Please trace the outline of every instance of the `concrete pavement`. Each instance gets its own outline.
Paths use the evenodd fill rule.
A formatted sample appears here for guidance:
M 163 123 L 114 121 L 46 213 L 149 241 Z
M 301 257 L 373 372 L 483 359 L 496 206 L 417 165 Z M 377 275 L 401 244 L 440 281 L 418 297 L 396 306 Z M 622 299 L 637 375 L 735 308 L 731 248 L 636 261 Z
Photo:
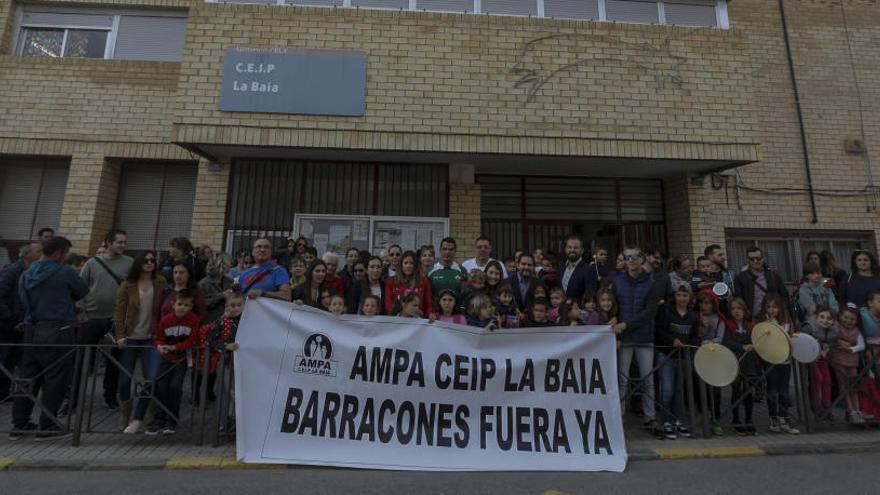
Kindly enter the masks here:
M 0 482 L 4 495 L 47 495 L 77 493 L 127 495 L 166 493 L 185 494 L 194 493 L 231 494 L 236 493 L 333 495 L 343 493 L 355 493 L 360 495 L 413 494 L 448 494 L 463 495 L 497 493 L 508 495 L 571 495 L 594 493 L 615 494 L 718 494 L 771 493 L 775 495 L 829 493 L 853 495 L 878 492 L 874 471 L 880 460 L 880 453 L 868 454 L 762 457 L 727 459 L 699 459 L 632 463 L 626 473 L 564 473 L 548 472 L 465 473 L 403 472 L 313 468 L 267 471 L 176 471 L 32 472 L 16 471 L 0 473 Z

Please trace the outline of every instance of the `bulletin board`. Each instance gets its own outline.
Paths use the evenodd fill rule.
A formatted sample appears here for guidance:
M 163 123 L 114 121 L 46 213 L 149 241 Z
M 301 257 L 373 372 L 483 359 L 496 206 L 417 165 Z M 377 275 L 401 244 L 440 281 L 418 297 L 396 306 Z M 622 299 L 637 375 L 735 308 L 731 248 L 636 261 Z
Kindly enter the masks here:
M 372 221 L 372 252 L 377 253 L 394 244 L 400 245 L 403 251 L 411 250 L 415 251 L 424 245 L 432 245 L 435 249 L 435 253 L 439 253 L 440 244 L 442 239 L 448 236 L 448 218 L 438 217 L 385 217 L 373 216 Z
M 295 214 L 292 237 L 302 236 L 309 241 L 309 245 L 315 247 L 319 256 L 326 252 L 332 252 L 344 257 L 348 249 L 353 247 L 359 250 L 370 250 L 370 235 L 371 217 L 365 216 L 325 215 L 315 214 Z

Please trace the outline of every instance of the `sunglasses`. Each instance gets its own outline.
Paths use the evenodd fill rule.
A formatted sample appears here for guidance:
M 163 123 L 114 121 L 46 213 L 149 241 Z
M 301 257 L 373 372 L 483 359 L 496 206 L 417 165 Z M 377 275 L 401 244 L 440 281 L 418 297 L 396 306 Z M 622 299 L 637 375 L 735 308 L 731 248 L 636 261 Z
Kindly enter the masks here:
M 642 257 L 639 255 L 624 255 L 623 258 L 627 261 L 639 260 Z

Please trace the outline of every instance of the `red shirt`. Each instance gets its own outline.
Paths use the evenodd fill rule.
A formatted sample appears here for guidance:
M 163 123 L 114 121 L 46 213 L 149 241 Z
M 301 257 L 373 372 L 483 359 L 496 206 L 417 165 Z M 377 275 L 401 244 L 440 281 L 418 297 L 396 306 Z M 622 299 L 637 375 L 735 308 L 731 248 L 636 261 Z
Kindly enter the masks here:
M 163 358 L 170 361 L 179 361 L 185 358 L 185 350 L 188 348 L 198 344 L 199 328 L 199 318 L 191 311 L 182 317 L 179 317 L 173 312 L 166 315 L 160 320 L 159 326 L 155 336 L 155 344 L 157 347 L 161 345 L 174 345 L 174 351 L 162 355 Z
M 324 284 L 326 288 L 328 288 L 334 291 L 336 295 L 342 296 L 344 298 L 346 294 L 344 280 L 340 276 L 336 275 L 331 275 L 326 277 Z
M 420 308 L 423 317 L 428 318 L 433 311 L 433 298 L 431 284 L 427 277 L 421 275 L 421 283 L 419 287 L 409 289 L 396 281 L 394 277 L 388 279 L 385 286 L 385 294 L 384 301 L 386 314 L 391 315 L 396 303 L 404 298 L 408 291 L 416 291 L 420 296 Z

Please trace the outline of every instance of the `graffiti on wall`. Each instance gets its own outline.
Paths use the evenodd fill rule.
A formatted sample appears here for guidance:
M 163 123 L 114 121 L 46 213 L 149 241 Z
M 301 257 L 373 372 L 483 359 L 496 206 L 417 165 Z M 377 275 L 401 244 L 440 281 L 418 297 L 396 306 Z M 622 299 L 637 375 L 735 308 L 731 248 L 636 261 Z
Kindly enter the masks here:
M 516 79 L 514 86 L 527 88 L 525 102 L 532 103 L 546 85 L 563 74 L 581 67 L 597 67 L 601 65 L 614 65 L 633 68 L 642 76 L 648 76 L 658 90 L 670 89 L 679 92 L 686 92 L 681 67 L 688 59 L 674 52 L 672 44 L 676 37 L 669 37 L 654 43 L 646 41 L 642 42 L 632 42 L 609 36 L 601 35 L 566 33 L 561 33 L 539 37 L 528 41 L 518 53 L 514 64 L 507 72 Z M 577 50 L 573 52 L 561 50 L 558 45 L 565 43 L 573 44 L 579 48 L 590 46 L 601 47 L 593 53 Z M 603 47 L 615 46 L 614 53 L 603 53 Z M 570 53 L 569 57 L 564 57 L 565 53 Z

